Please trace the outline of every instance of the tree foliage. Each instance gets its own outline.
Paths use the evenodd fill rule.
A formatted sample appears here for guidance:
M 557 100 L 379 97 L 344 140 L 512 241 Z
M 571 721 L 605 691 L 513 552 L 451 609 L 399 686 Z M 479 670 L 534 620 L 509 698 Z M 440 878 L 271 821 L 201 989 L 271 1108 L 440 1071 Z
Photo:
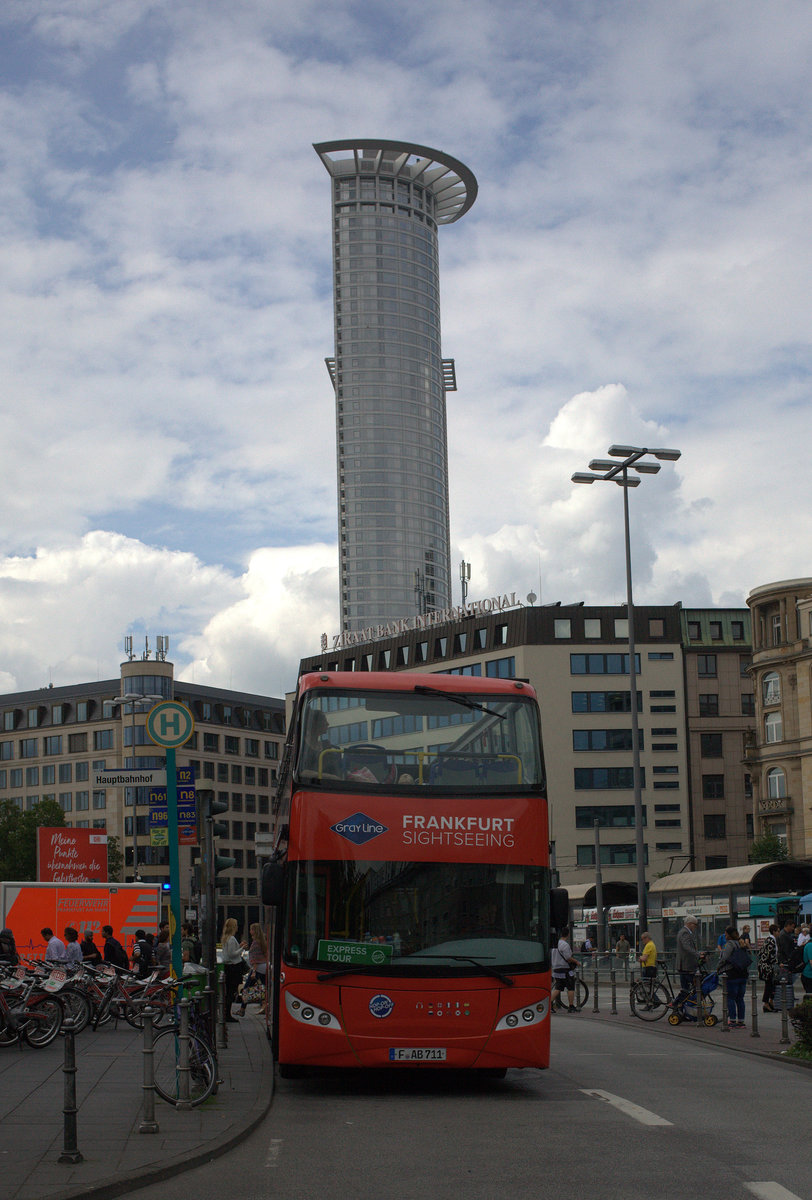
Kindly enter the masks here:
M 773 833 L 767 832 L 753 842 L 748 855 L 749 862 L 753 864 L 767 863 L 787 860 L 789 856 L 786 844 L 783 840 Z
M 107 847 L 108 861 L 108 881 L 113 882 L 120 882 L 124 863 L 119 838 L 112 835 L 108 835 Z
M 64 812 L 59 804 L 52 800 L 43 800 L 26 811 L 20 810 L 11 800 L 0 801 L 0 878 L 6 880 L 35 881 L 37 877 L 37 830 L 39 826 L 56 827 L 65 825 Z

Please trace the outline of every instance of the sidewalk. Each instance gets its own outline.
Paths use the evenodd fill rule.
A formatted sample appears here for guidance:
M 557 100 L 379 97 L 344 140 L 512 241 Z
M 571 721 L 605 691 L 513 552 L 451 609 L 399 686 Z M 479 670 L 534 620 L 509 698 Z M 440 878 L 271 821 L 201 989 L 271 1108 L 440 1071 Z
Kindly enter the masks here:
M 610 1024 L 619 1023 L 667 1037 L 687 1038 L 694 1044 L 717 1047 L 777 1059 L 806 1069 L 812 1065 L 801 1060 L 786 1057 L 784 1053 L 795 1042 L 795 1032 L 790 1021 L 786 1024 L 790 1043 L 782 1043 L 782 1013 L 762 1013 L 760 1003 L 756 1014 L 756 1028 L 758 1036 L 753 1036 L 752 1011 L 749 993 L 746 1005 L 746 1029 L 724 1029 L 721 993 L 714 993 L 715 1006 L 713 1011 L 719 1023 L 712 1027 L 694 1023 L 683 1022 L 676 1026 L 669 1026 L 666 1014 L 656 1021 L 647 1022 L 633 1015 L 630 1010 L 627 986 L 618 983 L 616 995 L 617 1014 L 611 1013 L 611 991 L 609 982 L 601 980 L 598 1002 L 599 1012 L 593 1012 L 594 1001 L 593 980 L 589 979 L 590 993 L 589 1000 L 579 1014 L 555 1013 L 553 1021 L 592 1019 Z
M 86 1029 L 76 1039 L 77 1146 L 84 1159 L 75 1165 L 57 1162 L 64 1145 L 64 1039 L 60 1037 L 43 1049 L 10 1047 L 0 1051 L 0 1175 L 4 1200 L 94 1200 L 121 1195 L 135 1186 L 161 1180 L 224 1153 L 256 1126 L 270 1108 L 273 1091 L 273 1064 L 262 1018 L 252 1007 L 246 1017 L 228 1029 L 228 1048 L 219 1051 L 220 1086 L 217 1095 L 190 1111 L 179 1111 L 155 1096 L 156 1133 L 139 1133 L 143 1114 L 143 1034 L 123 1023 L 117 1028 Z

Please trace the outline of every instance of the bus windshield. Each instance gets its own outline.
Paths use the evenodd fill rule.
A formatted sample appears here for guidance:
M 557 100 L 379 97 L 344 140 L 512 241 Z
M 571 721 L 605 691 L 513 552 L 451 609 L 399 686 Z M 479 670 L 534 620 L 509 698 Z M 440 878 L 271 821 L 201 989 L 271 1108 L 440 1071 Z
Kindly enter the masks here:
M 292 862 L 288 896 L 284 959 L 292 964 L 338 970 L 350 968 L 388 974 L 424 976 L 543 970 L 547 968 L 549 951 L 542 933 L 547 927 L 550 883 L 548 868 L 506 864 L 372 861 Z
M 502 789 L 540 788 L 544 782 L 536 704 L 529 695 L 445 691 L 431 685 L 429 675 L 425 685 L 416 685 L 413 691 L 364 691 L 362 686 L 345 691 L 312 689 L 305 694 L 300 722 L 301 735 L 296 766 L 297 781 L 308 786 L 357 791 L 410 786 L 448 791 L 461 788 L 468 795 Z

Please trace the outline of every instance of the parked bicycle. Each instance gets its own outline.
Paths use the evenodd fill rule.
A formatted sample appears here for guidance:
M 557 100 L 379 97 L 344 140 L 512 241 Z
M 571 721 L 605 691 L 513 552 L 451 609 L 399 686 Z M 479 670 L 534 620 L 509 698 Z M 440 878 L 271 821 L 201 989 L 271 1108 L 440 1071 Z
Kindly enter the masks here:
M 644 1021 L 656 1021 L 665 1015 L 674 999 L 676 993 L 666 964 L 661 962 L 658 966 L 659 976 L 635 979 L 630 988 L 629 996 L 631 1013 Z
M 65 1018 L 64 1006 L 56 994 L 47 992 L 39 985 L 36 975 L 19 966 L 5 973 L 0 980 L 0 1048 L 18 1044 L 21 1038 L 31 1046 L 40 1047 L 50 1044 L 59 1034 Z
M 199 996 L 193 995 L 189 998 L 188 1013 L 189 1024 L 188 1043 L 188 1100 L 193 1107 L 201 1104 L 216 1091 L 218 1083 L 217 1057 L 213 1041 L 213 1032 Z M 153 1041 L 154 1085 L 159 1096 L 170 1104 L 177 1105 L 181 1099 L 182 1084 L 180 1008 L 176 1005 L 173 1025 L 158 1030 Z M 179 991 L 185 988 L 194 989 L 199 987 L 197 980 L 172 980 Z

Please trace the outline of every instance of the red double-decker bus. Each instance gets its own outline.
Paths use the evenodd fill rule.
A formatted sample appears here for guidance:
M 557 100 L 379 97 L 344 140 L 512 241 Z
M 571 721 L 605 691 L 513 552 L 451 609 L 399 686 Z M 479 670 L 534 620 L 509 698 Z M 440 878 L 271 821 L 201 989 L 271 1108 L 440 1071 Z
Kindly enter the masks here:
M 301 677 L 288 742 L 289 783 L 280 789 L 276 814 L 277 852 L 263 874 L 263 899 L 277 909 L 273 972 L 273 1044 L 281 1075 L 290 1076 L 309 1066 L 380 1068 L 402 1065 L 478 1069 L 502 1075 L 508 1067 L 546 1067 L 549 1061 L 550 931 L 551 900 L 547 809 L 538 706 L 533 688 L 521 681 L 446 675 L 322 672 Z M 566 893 L 557 918 L 565 922 Z

